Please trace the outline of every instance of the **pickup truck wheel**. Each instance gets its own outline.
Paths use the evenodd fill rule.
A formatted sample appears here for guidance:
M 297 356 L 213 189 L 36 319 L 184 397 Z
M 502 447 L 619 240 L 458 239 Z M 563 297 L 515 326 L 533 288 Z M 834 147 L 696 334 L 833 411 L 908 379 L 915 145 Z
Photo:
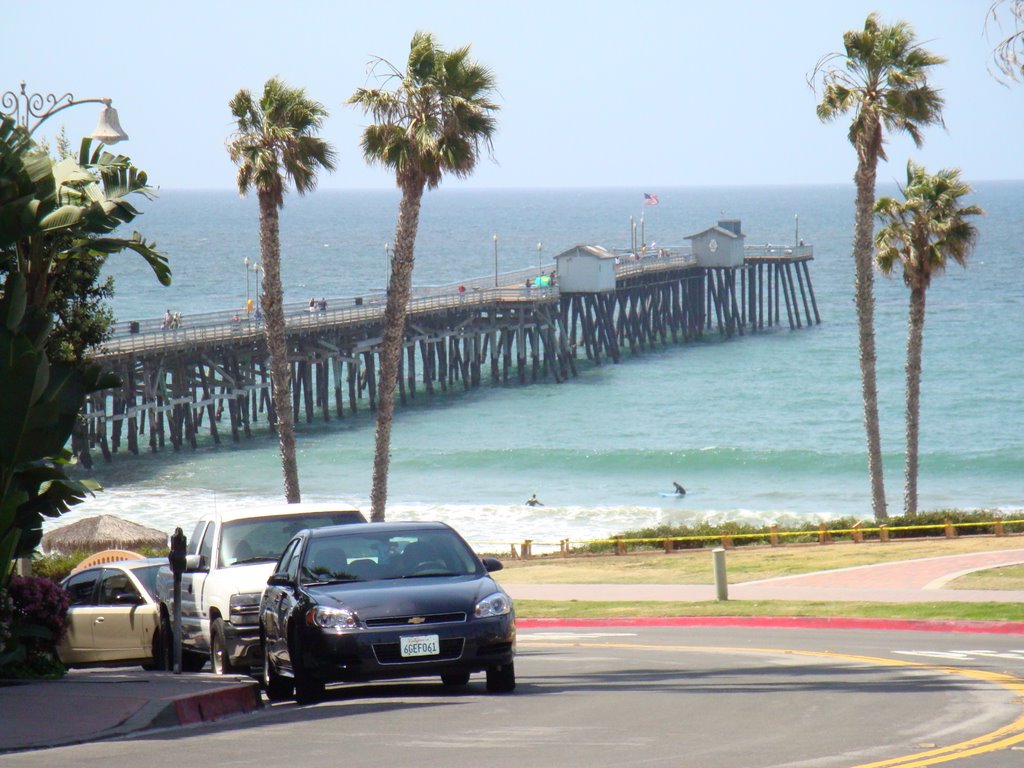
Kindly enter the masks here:
M 219 675 L 244 673 L 248 671 L 243 669 L 232 663 L 228 653 L 223 620 L 218 618 L 213 621 L 211 628 L 211 634 L 210 655 L 212 672 Z

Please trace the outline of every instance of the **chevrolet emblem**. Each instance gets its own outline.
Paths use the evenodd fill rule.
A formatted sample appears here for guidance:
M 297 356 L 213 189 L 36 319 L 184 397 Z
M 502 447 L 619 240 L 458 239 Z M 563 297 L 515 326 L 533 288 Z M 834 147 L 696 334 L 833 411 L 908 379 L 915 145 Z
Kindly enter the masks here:
M 409 624 L 422 624 L 427 620 L 423 617 L 411 617 L 408 621 Z

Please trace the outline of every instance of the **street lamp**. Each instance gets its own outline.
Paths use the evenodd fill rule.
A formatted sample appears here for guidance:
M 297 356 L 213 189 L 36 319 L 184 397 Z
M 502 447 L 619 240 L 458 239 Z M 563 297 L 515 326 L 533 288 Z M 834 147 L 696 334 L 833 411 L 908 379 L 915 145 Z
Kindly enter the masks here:
M 631 242 L 630 251 L 635 253 L 635 224 L 634 219 L 632 215 L 630 215 L 630 226 L 631 234 L 630 232 Z
M 538 262 L 538 277 L 542 276 L 542 242 L 537 242 Z
M 794 214 L 795 230 L 795 238 L 794 245 L 799 245 L 799 219 L 798 214 Z
M 494 255 L 495 277 L 494 284 L 497 289 L 498 285 L 498 237 L 495 233 L 493 236 L 494 251 Z
M 245 257 L 243 261 L 245 270 L 246 280 L 246 310 L 247 312 L 251 311 L 251 305 L 249 280 L 250 270 L 250 261 L 248 257 Z
M 386 242 L 384 246 L 385 256 L 385 293 L 389 287 L 390 277 L 390 270 L 391 252 L 390 243 Z
M 641 238 L 641 250 L 645 249 L 646 245 L 644 230 L 644 217 L 642 214 L 640 218 Z
M 45 95 L 37 93 L 26 93 L 26 85 L 23 80 L 20 84 L 20 92 L 7 91 L 0 95 L 0 113 L 12 117 L 31 136 L 43 122 L 55 114 L 70 107 L 87 103 L 100 103 L 104 105 L 100 112 L 96 129 L 91 137 L 105 144 L 111 145 L 129 138 L 121 127 L 116 110 L 111 105 L 111 98 L 96 98 L 75 100 L 70 92 L 58 97 L 51 93 Z M 32 118 L 36 119 L 29 125 Z
M 251 265 L 251 269 L 255 276 L 255 283 L 254 304 L 256 309 L 258 310 L 260 305 L 259 282 L 259 276 L 261 267 L 260 263 L 254 261 Z

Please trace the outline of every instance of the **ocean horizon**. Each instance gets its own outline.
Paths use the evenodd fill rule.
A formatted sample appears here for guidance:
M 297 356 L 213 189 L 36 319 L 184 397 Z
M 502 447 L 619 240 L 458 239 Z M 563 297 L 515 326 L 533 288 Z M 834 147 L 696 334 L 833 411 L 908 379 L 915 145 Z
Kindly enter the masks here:
M 790 244 L 802 239 L 816 249 L 811 269 L 822 325 L 752 334 L 724 341 L 711 332 L 697 342 L 657 347 L 613 365 L 582 365 L 578 378 L 562 384 L 494 385 L 417 399 L 396 413 L 388 515 L 393 518 L 447 520 L 478 545 L 604 538 L 627 528 L 704 520 L 777 521 L 871 516 L 853 301 L 853 184 L 793 186 L 499 190 L 443 189 L 425 194 L 416 249 L 415 286 L 452 283 L 493 274 L 496 252 L 501 272 L 534 266 L 581 242 L 627 248 L 633 219 L 649 246 L 672 246 L 723 218 L 740 219 L 749 244 Z M 987 210 L 967 270 L 953 265 L 928 291 L 922 390 L 920 508 L 1024 508 L 1024 383 L 1019 372 L 1024 353 L 1023 181 L 977 182 L 972 200 Z M 259 260 L 255 201 L 231 190 L 163 191 L 132 224 L 170 258 L 175 282 L 164 290 L 140 258 L 125 254 L 108 260 L 117 291 L 111 305 L 119 321 L 160 317 L 167 308 L 187 314 L 242 307 L 252 284 L 244 262 Z M 169 531 L 180 524 L 187 532 L 204 508 L 282 499 L 279 459 L 274 437 L 260 430 L 253 439 L 173 453 L 118 455 L 110 465 L 99 459 L 91 474 L 107 489 L 49 526 L 100 513 L 114 514 Z M 281 213 L 282 260 L 286 302 L 383 290 L 399 198 L 398 190 L 321 190 L 305 197 L 289 196 Z M 299 424 L 298 460 L 304 500 L 344 502 L 368 511 L 374 423 L 366 410 L 341 422 Z M 889 513 L 902 513 L 903 385 L 908 294 L 902 279 L 876 279 L 876 329 L 881 418 Z M 683 498 L 665 498 L 675 480 L 689 489 Z M 644 206 L 642 192 L 658 193 L 660 205 Z M 526 507 L 523 502 L 535 492 L 545 507 Z M 880 195 L 897 193 L 893 183 L 878 186 Z

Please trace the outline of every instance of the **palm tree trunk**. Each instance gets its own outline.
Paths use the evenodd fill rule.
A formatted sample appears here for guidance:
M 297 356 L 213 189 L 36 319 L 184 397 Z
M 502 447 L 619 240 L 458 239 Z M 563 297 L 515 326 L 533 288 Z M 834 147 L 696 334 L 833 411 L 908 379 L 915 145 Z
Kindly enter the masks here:
M 293 418 L 290 400 L 290 377 L 283 305 L 283 293 L 280 266 L 280 251 L 278 209 L 269 193 L 260 192 L 258 196 L 260 225 L 260 251 L 264 274 L 262 303 L 271 373 L 272 396 L 277 420 L 276 428 L 278 433 L 284 482 L 285 497 L 288 503 L 298 503 L 300 499 Z
M 395 238 L 395 247 L 392 259 L 392 268 L 385 310 L 378 395 L 376 436 L 371 495 L 371 522 L 381 522 L 385 519 L 390 451 L 390 441 L 394 409 L 394 395 L 397 379 L 414 263 L 414 249 L 424 184 L 420 182 L 412 182 L 404 186 Z
M 919 469 L 920 384 L 922 367 L 923 334 L 925 315 L 926 289 L 922 286 L 916 286 L 911 289 L 908 325 L 906 376 L 906 442 L 905 465 L 905 516 L 916 516 L 917 508 L 917 484 Z
M 876 520 L 887 519 L 880 434 L 876 372 L 876 354 L 873 324 L 874 305 L 873 288 L 873 234 L 877 153 L 869 149 L 859 161 L 855 177 L 856 189 L 854 257 L 855 263 L 855 300 L 858 318 L 860 363 L 865 426 L 867 439 L 869 476 L 871 485 L 873 514 Z

